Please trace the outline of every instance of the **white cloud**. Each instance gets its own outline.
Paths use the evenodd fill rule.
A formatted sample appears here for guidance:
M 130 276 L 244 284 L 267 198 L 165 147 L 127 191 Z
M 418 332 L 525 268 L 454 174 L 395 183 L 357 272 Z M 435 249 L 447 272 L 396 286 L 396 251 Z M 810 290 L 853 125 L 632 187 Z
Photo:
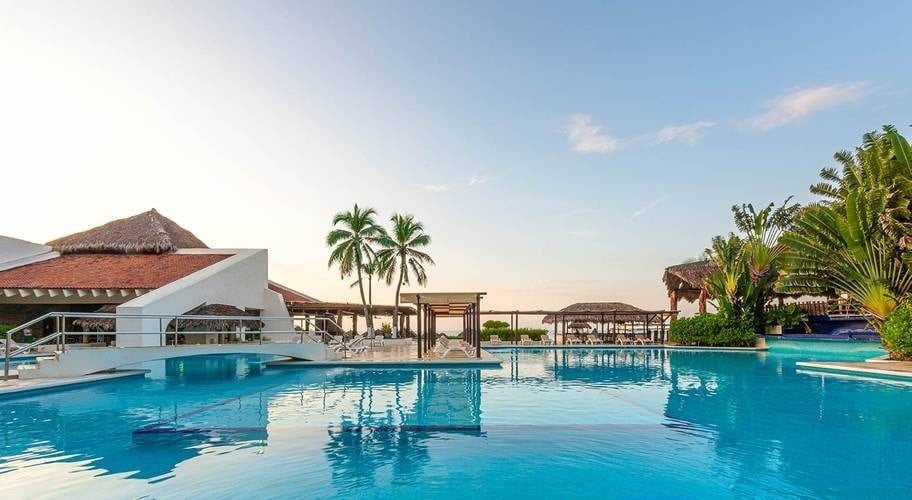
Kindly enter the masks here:
M 705 121 L 698 121 L 698 122 L 676 125 L 669 125 L 662 128 L 653 134 L 652 144 L 660 144 L 672 142 L 681 142 L 687 144 L 695 144 L 704 135 L 706 130 L 714 126 L 715 122 Z
M 632 214 L 631 218 L 635 218 L 639 217 L 643 215 L 657 206 L 663 203 L 667 200 L 667 196 L 663 196 L 656 199 L 644 206 L 637 210 Z
M 428 191 L 438 193 L 445 192 L 449 190 L 449 186 L 446 184 L 425 184 L 423 185 L 419 186 Z
M 746 121 L 746 127 L 758 130 L 767 130 L 781 126 L 808 115 L 837 106 L 859 100 L 867 94 L 870 89 L 868 82 L 856 82 L 852 83 L 836 84 L 795 90 L 773 99 L 766 104 L 767 111 Z
M 474 174 L 470 176 L 470 177 L 467 183 L 468 186 L 474 186 L 484 184 L 488 182 L 494 178 L 486 175 L 480 175 Z
M 707 130 L 716 124 L 710 121 L 701 121 L 689 123 L 668 125 L 656 131 L 642 134 L 628 138 L 620 138 L 610 137 L 602 133 L 601 127 L 593 122 L 590 116 L 582 114 L 576 114 L 571 116 L 570 120 L 563 130 L 570 140 L 572 149 L 577 152 L 588 153 L 602 153 L 630 147 L 678 142 L 692 145 L 704 136 Z
M 593 122 L 590 116 L 582 114 L 575 114 L 570 117 L 570 122 L 563 128 L 564 132 L 570 140 L 573 150 L 582 153 L 605 152 L 612 151 L 620 147 L 620 140 L 613 138 L 602 133 L 601 127 Z

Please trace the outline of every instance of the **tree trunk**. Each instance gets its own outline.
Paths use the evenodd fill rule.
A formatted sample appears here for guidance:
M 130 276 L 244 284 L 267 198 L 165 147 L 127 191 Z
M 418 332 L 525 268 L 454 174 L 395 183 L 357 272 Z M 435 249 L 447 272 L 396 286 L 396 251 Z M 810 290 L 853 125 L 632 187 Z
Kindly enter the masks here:
M 362 265 L 360 257 L 357 260 L 357 270 L 359 290 L 368 329 L 368 336 L 372 336 L 373 332 L 373 325 L 363 286 L 363 279 L 361 265 Z
M 392 338 L 398 338 L 398 316 L 399 308 L 400 292 L 403 276 L 403 268 L 400 268 L 400 272 L 395 294 L 394 301 L 393 327 L 392 334 Z

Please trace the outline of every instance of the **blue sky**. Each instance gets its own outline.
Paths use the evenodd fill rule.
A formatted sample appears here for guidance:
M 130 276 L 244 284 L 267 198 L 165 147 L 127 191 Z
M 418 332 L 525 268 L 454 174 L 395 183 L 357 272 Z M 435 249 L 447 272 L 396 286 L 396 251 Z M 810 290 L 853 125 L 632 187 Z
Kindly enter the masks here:
M 780 201 L 789 195 L 808 202 L 807 187 L 837 150 L 854 147 L 864 132 L 889 122 L 905 128 L 910 115 L 908 6 L 849 2 L 766 2 L 752 6 L 737 2 L 257 2 L 156 2 L 78 3 L 31 2 L 0 5 L 0 54 L 10 63 L 0 84 L 0 131 L 9 142 L 0 152 L 8 185 L 29 187 L 6 192 L 7 205 L 23 208 L 7 214 L 0 232 L 38 242 L 155 206 L 215 247 L 269 247 L 273 277 L 321 298 L 356 301 L 356 295 L 326 267 L 323 240 L 332 214 L 356 202 L 376 207 L 384 218 L 399 210 L 416 214 L 434 238 L 430 290 L 487 289 L 491 307 L 559 307 L 576 301 L 619 300 L 647 307 L 665 306 L 661 269 L 699 254 L 713 235 L 731 230 L 729 207 L 734 203 Z

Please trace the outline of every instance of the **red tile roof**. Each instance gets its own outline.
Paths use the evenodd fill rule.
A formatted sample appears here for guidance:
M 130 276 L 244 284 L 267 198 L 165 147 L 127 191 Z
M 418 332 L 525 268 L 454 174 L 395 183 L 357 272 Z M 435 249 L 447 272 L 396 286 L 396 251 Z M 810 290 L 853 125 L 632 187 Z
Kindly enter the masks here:
M 172 254 L 71 254 L 3 271 L 0 271 L 0 288 L 37 288 L 41 289 L 54 288 L 77 289 L 85 288 L 112 289 L 152 289 L 157 288 L 214 264 L 230 256 L 225 254 Z
M 270 281 L 268 283 L 268 288 L 273 291 L 277 292 L 281 294 L 285 302 L 312 303 L 320 302 L 317 299 L 296 291 L 286 286 L 276 282 Z

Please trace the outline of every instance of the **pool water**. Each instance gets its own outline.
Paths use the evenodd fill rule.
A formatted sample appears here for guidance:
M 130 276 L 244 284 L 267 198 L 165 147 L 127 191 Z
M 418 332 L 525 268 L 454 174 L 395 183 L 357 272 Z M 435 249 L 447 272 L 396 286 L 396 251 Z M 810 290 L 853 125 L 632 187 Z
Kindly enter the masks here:
M 907 496 L 912 489 L 912 478 L 905 468 L 912 460 L 912 383 L 796 371 L 796 360 L 858 360 L 882 354 L 875 344 L 778 341 L 768 353 L 675 351 L 659 349 L 494 350 L 504 363 L 503 369 L 280 369 L 264 367 L 260 358 L 239 356 L 187 358 L 162 362 L 151 375 L 16 398 L 0 399 L 0 497 L 200 497 L 405 498 L 690 497 L 842 497 Z

